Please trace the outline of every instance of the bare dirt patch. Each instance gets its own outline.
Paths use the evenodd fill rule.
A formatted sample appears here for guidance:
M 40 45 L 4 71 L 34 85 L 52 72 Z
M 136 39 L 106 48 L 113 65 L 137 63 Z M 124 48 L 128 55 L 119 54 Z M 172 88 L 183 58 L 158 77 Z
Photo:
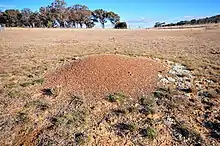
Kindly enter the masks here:
M 71 93 L 75 95 L 83 95 L 87 97 L 91 97 L 91 96 L 100 98 L 109 94 L 114 93 L 122 93 L 131 97 L 139 97 L 148 94 L 153 91 L 157 83 L 157 76 L 158 72 L 165 69 L 162 64 L 152 59 L 123 56 L 121 55 L 92 55 L 94 56 L 85 57 L 81 59 L 76 60 L 61 68 L 51 74 L 46 74 L 46 81 L 45 88 L 49 88 L 60 87 L 66 92 Z

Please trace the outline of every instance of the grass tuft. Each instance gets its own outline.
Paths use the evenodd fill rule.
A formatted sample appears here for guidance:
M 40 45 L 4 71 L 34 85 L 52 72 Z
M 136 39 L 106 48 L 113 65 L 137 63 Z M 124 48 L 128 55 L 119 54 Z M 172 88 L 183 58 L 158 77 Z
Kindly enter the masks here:
M 107 100 L 110 102 L 123 102 L 126 97 L 126 96 L 121 93 L 116 93 L 108 95 Z
M 157 134 L 157 133 L 155 129 L 151 127 L 146 127 L 148 128 L 141 129 L 140 132 L 139 132 L 142 137 L 146 137 L 152 139 L 156 138 Z
M 39 84 L 43 84 L 44 80 L 43 78 L 39 79 L 38 79 L 28 82 L 21 83 L 20 86 L 25 87 L 27 87 L 31 85 Z

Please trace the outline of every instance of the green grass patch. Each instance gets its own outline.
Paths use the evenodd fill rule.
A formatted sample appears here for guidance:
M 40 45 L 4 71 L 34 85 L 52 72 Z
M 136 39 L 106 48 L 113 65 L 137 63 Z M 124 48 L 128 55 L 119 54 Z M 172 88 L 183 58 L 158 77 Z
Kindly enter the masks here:
M 120 93 L 116 93 L 108 95 L 107 100 L 110 102 L 123 102 L 126 98 L 126 96 L 124 94 Z
M 153 96 L 142 96 L 139 100 L 139 102 L 142 107 L 140 111 L 141 113 L 147 115 L 151 114 L 155 114 L 156 112 L 156 104 L 155 97 Z
M 151 127 L 146 127 L 148 128 L 144 128 L 139 131 L 141 132 L 139 132 L 142 137 L 146 137 L 150 139 L 152 139 L 156 138 L 157 134 L 156 130 L 155 129 Z

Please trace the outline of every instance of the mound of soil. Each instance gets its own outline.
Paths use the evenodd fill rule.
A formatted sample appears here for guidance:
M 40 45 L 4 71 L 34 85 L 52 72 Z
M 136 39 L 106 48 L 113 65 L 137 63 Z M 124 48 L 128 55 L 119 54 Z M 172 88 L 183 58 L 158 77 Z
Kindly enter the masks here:
M 123 55 L 95 55 L 91 56 L 85 57 L 74 61 L 69 64 L 62 67 L 58 69 L 54 72 L 50 73 L 45 76 L 46 79 L 45 88 L 53 88 L 57 86 L 60 86 L 64 92 L 87 97 L 105 97 L 109 94 L 116 93 L 122 93 L 125 95 L 132 97 L 136 97 L 148 94 L 148 93 L 152 92 L 156 85 L 157 81 L 157 76 L 158 72 L 164 69 L 163 65 L 159 63 L 154 60 L 148 58 L 121 56 Z

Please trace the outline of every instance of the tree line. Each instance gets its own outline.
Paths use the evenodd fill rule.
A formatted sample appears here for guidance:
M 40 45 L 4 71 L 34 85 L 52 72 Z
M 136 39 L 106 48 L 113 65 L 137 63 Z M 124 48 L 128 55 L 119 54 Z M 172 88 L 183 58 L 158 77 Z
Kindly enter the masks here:
M 198 19 L 194 19 L 187 21 L 180 21 L 176 23 L 165 24 L 165 22 L 156 22 L 154 26 L 155 27 L 160 27 L 175 26 L 190 25 L 206 24 L 211 23 L 219 23 L 220 21 L 220 15 L 216 15 L 216 16 L 209 17 Z
M 67 7 L 67 6 L 64 0 L 54 0 L 51 4 L 45 7 L 40 7 L 38 11 L 33 12 L 30 8 L 25 8 L 20 11 L 16 9 L 10 9 L 6 10 L 3 12 L 0 11 L 0 24 L 4 24 L 7 27 L 45 27 L 49 28 L 53 27 L 74 28 L 78 27 L 82 28 L 84 26 L 87 28 L 92 28 L 94 27 L 96 22 L 99 22 L 104 29 L 106 23 L 109 21 L 114 25 L 120 21 L 120 16 L 114 12 L 112 11 L 109 12 L 102 9 L 98 9 L 93 11 L 88 8 L 87 6 L 79 4 L 77 4 Z

